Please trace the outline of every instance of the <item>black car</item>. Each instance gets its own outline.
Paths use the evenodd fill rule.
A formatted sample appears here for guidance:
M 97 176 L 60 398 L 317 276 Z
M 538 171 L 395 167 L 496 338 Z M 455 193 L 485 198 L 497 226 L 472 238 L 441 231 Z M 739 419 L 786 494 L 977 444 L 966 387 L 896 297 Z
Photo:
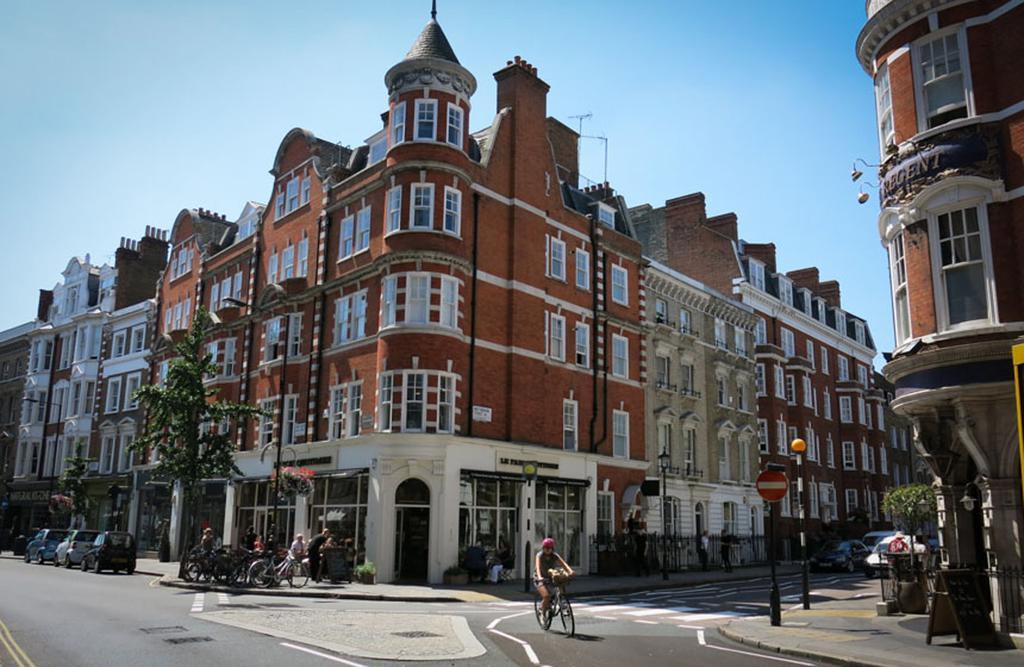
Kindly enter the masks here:
M 100 533 L 82 559 L 81 564 L 82 571 L 91 570 L 96 573 L 100 573 L 103 569 L 108 569 L 118 572 L 123 570 L 129 574 L 134 572 L 136 564 L 136 549 L 134 539 L 131 533 L 118 531 L 106 531 Z
M 809 561 L 810 569 L 815 572 L 823 569 L 834 570 L 844 570 L 848 572 L 853 572 L 864 567 L 865 561 L 870 551 L 862 542 L 855 540 L 847 540 L 843 541 L 831 541 L 822 546 Z

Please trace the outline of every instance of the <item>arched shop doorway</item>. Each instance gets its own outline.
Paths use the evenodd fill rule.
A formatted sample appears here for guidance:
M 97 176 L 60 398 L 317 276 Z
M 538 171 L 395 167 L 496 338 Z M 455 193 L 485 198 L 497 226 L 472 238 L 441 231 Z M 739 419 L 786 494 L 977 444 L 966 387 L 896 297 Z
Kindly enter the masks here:
M 396 523 L 395 556 L 395 579 L 405 581 L 425 581 L 427 577 L 429 546 L 430 514 L 430 490 L 426 483 L 419 479 L 411 478 L 402 482 L 395 491 Z

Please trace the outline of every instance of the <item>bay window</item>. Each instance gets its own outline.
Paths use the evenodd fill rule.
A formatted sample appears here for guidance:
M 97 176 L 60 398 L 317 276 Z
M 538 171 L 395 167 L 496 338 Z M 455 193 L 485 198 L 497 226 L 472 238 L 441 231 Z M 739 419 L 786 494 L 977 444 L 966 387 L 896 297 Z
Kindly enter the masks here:
M 433 184 L 412 184 L 412 206 L 410 212 L 410 227 L 416 229 L 428 229 L 432 228 L 433 212 Z
M 416 101 L 415 137 L 416 141 L 423 140 L 431 141 L 436 139 L 436 121 L 437 101 L 430 99 L 422 99 Z

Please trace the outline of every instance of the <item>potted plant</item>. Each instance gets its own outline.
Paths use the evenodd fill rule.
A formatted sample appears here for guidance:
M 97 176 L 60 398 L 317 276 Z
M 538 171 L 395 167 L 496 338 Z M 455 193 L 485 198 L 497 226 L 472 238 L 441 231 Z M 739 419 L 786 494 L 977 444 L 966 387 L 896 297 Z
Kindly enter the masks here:
M 898 581 L 898 603 L 901 611 L 905 613 L 927 613 L 927 579 L 924 571 L 928 565 L 926 561 L 918 571 L 914 539 L 920 529 L 927 523 L 935 520 L 937 513 L 937 503 L 933 489 L 927 484 L 911 484 L 889 490 L 885 495 L 882 502 L 882 509 L 890 514 L 896 523 L 909 533 L 910 541 L 910 581 Z
M 375 584 L 376 572 L 376 566 L 371 561 L 367 561 L 354 568 L 354 573 L 357 580 L 363 584 Z
M 307 496 L 313 491 L 313 479 L 315 472 L 307 468 L 289 466 L 280 469 L 279 493 L 284 498 L 289 499 L 299 496 Z M 276 478 L 276 470 L 271 476 L 272 480 Z
M 469 575 L 468 571 L 457 565 L 453 565 L 446 569 L 443 575 L 443 581 L 445 585 L 452 586 L 464 586 L 468 584 Z

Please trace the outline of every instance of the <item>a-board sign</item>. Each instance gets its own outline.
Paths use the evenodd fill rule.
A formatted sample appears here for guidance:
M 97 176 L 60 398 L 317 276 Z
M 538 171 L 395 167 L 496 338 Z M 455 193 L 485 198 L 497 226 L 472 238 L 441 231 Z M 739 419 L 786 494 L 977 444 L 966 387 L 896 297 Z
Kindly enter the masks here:
M 351 569 L 346 559 L 346 549 L 342 548 L 323 548 L 321 551 L 321 561 L 322 575 L 331 581 L 331 583 L 335 583 L 345 580 L 351 581 L 352 576 Z
M 979 582 L 979 574 L 971 570 L 945 570 L 938 573 L 936 590 L 930 615 L 926 641 L 929 645 L 934 636 L 956 634 L 967 650 L 978 646 L 995 646 L 998 642 L 997 635 L 991 619 L 991 612 L 987 598 L 983 595 Z

